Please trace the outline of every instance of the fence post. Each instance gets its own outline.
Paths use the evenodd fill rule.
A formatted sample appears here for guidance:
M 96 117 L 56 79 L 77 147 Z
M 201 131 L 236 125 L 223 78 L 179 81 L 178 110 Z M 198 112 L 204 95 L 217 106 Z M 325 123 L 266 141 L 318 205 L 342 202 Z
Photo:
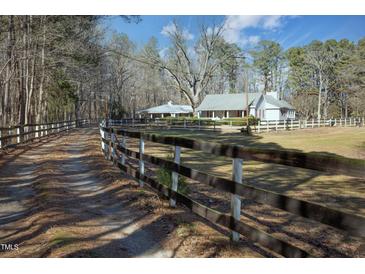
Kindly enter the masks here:
M 261 121 L 259 119 L 258 124 L 258 133 L 260 133 L 260 131 Z
M 2 130 L 0 127 L 0 150 L 2 147 L 2 138 L 1 140 L 2 136 Z
M 362 126 L 364 126 L 365 124 L 365 117 L 362 117 Z
M 139 148 L 139 171 L 140 175 L 144 175 L 144 163 L 143 159 L 144 149 L 144 140 L 142 136 L 140 137 Z M 143 187 L 144 183 L 143 180 L 139 179 L 139 183 L 140 187 Z
M 267 119 L 266 122 L 266 131 L 269 132 L 269 123 Z
M 284 130 L 287 130 L 286 119 L 284 119 Z
M 235 194 L 231 194 L 231 218 L 233 218 L 233 220 L 240 220 L 241 204 L 241 200 L 239 196 Z M 233 167 L 232 180 L 236 182 L 237 183 L 242 184 L 242 166 L 243 160 L 238 158 L 234 158 L 232 163 Z M 232 230 L 231 233 L 231 240 L 234 241 L 239 241 L 240 236 L 238 232 Z
M 109 152 L 110 148 L 109 147 L 109 143 L 105 142 L 104 145 L 104 151 L 105 159 L 108 160 L 109 158 Z M 107 140 L 109 136 L 109 132 L 107 131 L 103 131 L 104 139 L 106 139 Z
M 102 151 L 105 157 L 105 145 L 103 140 L 101 139 L 106 137 L 104 137 L 104 131 L 100 128 L 99 127 L 100 131 L 101 141 L 101 145 Z
M 347 118 L 345 118 L 344 126 L 347 127 Z
M 178 173 L 173 171 L 171 177 L 172 175 L 172 182 L 171 189 L 176 192 L 177 192 L 178 188 L 178 183 L 179 177 Z M 174 157 L 174 163 L 179 164 L 180 164 L 180 160 L 181 148 L 180 146 L 175 146 Z M 175 207 L 176 205 L 176 199 L 175 195 L 172 195 L 172 197 L 170 197 L 170 205 L 171 207 Z
M 314 118 L 312 118 L 312 128 L 314 128 Z
M 127 149 L 126 142 L 125 132 L 123 132 L 122 139 L 122 141 L 121 146 L 126 149 Z M 124 152 L 122 152 L 121 157 L 121 164 L 124 165 L 125 165 L 126 156 Z
M 277 132 L 278 130 L 278 120 L 276 120 L 275 129 Z
M 21 143 L 20 142 L 20 127 L 17 127 L 16 130 L 16 134 L 18 135 L 17 138 L 17 144 Z
M 293 119 L 291 119 L 291 130 L 293 130 Z
M 184 128 L 186 128 L 186 119 L 184 117 Z
M 112 151 L 112 128 L 111 125 L 108 131 L 109 138 L 108 153 L 107 158 L 108 160 L 112 160 L 111 149 Z
M 11 129 L 9 125 L 8 134 L 8 135 L 12 135 L 13 133 L 12 129 Z M 7 139 L 7 143 L 13 144 L 12 143 L 12 139 L 14 138 L 9 138 L 11 139 Z
M 112 151 L 111 155 L 111 159 L 113 163 L 116 161 L 114 160 L 116 155 L 115 148 L 115 143 L 116 139 L 115 134 L 113 131 L 111 134 L 111 147 Z

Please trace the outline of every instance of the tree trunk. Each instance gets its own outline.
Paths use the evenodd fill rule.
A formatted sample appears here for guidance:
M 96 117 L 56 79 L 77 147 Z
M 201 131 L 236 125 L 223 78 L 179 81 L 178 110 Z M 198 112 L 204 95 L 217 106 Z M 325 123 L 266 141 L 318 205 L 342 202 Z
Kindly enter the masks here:
M 11 72 L 13 64 L 13 50 L 15 41 L 14 40 L 14 15 L 13 17 L 12 15 L 8 17 L 8 38 L 7 57 L 9 61 L 6 68 L 5 84 L 4 89 L 3 111 L 3 119 L 2 121 L 4 126 L 6 126 L 8 122 L 8 117 L 10 114 L 11 109 L 9 99 L 11 85 L 10 84 Z
M 26 104 L 28 96 L 28 67 L 29 69 L 28 62 L 28 16 L 24 16 L 23 19 L 22 27 L 23 31 L 23 60 L 19 62 L 20 78 L 21 76 L 20 83 L 20 102 L 19 123 L 24 126 L 26 119 Z
M 323 109 L 324 119 L 327 119 L 328 113 L 328 87 L 326 83 L 324 89 L 325 89 L 324 96 L 324 107 Z
M 318 103 L 317 118 L 320 119 L 321 119 L 321 98 L 322 84 L 323 86 L 322 79 L 322 74 L 323 73 L 319 72 L 319 88 L 318 99 Z
M 41 74 L 39 86 L 39 94 L 37 112 L 36 119 L 36 123 L 40 123 L 41 122 L 43 106 L 44 95 L 44 91 L 43 87 L 45 78 L 45 53 L 46 33 L 46 18 L 45 16 L 41 18 L 42 36 L 41 56 Z

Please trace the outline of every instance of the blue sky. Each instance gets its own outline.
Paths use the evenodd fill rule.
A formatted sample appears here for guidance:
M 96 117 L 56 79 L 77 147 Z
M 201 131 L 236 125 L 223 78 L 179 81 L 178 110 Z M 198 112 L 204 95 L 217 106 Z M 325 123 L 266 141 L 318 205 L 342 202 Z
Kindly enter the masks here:
M 142 16 L 142 21 L 138 24 L 124 22 L 120 17 L 110 17 L 104 21 L 109 29 L 120 33 L 126 33 L 137 46 L 142 46 L 151 36 L 155 36 L 159 42 L 159 46 L 161 50 L 168 47 L 169 41 L 166 32 L 171 29 L 172 20 L 176 20 L 184 29 L 188 38 L 193 42 L 195 38 L 199 36 L 199 29 L 202 24 L 209 26 L 220 24 L 224 24 L 226 30 L 223 35 L 227 41 L 236 43 L 241 47 L 246 49 L 254 46 L 259 40 L 266 39 L 277 41 L 286 49 L 293 46 L 300 46 L 308 43 L 313 40 L 341 39 L 346 38 L 353 41 L 356 41 L 365 36 L 365 16 L 256 16 L 247 15 L 243 16 Z

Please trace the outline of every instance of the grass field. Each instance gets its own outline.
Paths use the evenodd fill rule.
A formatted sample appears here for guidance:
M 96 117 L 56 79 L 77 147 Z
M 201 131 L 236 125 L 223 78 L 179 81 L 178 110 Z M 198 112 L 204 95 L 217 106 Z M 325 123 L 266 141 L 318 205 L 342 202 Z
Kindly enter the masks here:
M 254 161 L 245 161 L 243 167 L 244 177 L 248 184 L 301 199 L 323 204 L 330 207 L 365 216 L 365 182 L 364 178 L 333 174 L 300 168 Z M 265 148 L 278 149 L 288 149 L 305 152 L 315 152 L 327 155 L 363 159 L 365 155 L 365 128 L 341 128 L 327 129 L 314 129 L 288 132 L 264 133 L 251 136 L 244 136 L 237 132 L 186 131 L 182 130 L 176 131 L 159 131 L 154 133 L 226 143 Z M 193 150 L 182 149 L 182 164 L 224 178 L 231 178 L 232 162 L 230 158 L 214 156 Z M 145 152 L 159 157 L 167 157 L 172 155 L 171 147 L 147 142 Z M 133 149 L 138 150 L 137 142 L 129 142 Z
M 245 160 L 243 164 L 243 183 L 262 189 L 318 204 L 352 214 L 365 217 L 365 178 L 330 173 L 282 165 L 249 160 Z M 312 152 L 312 155 L 320 154 L 338 157 L 342 159 L 357 158 L 356 162 L 361 162 L 364 157 L 364 129 L 352 128 L 350 129 L 320 129 L 272 133 L 267 133 L 251 136 L 244 136 L 236 132 L 189 131 L 185 130 L 175 131 L 152 131 L 158 134 L 183 137 L 213 142 L 219 142 L 264 148 L 285 150 L 289 149 L 302 152 Z M 358 238 L 346 236 L 341 231 L 308 219 L 299 217 L 271 206 L 253 201 L 243 195 L 241 199 L 241 221 L 268 233 L 274 233 L 276 237 L 297 246 L 310 250 L 314 256 L 323 257 L 331 256 L 340 257 L 342 253 L 352 257 L 364 257 L 360 247 L 363 241 Z M 232 159 L 204 153 L 200 151 L 182 148 L 181 159 L 182 165 L 219 177 L 231 179 L 232 175 Z M 188 189 L 187 194 L 190 198 L 220 212 L 230 213 L 230 194 L 220 191 L 205 183 L 186 178 L 185 185 Z M 156 156 L 162 158 L 172 159 L 173 151 L 172 146 L 145 141 L 145 154 Z M 145 172 L 152 177 L 160 171 L 160 167 L 146 163 Z M 128 148 L 138 152 L 139 145 L 138 139 L 128 138 L 127 143 Z M 130 159 L 130 163 L 138 168 L 138 161 Z
M 287 131 L 282 131 L 256 134 L 252 136 L 244 136 L 236 130 L 230 130 L 222 132 L 203 131 L 169 130 L 154 132 L 159 134 L 177 136 L 225 143 L 256 147 L 275 149 L 291 149 L 306 152 L 318 152 L 326 154 L 334 154 L 350 158 L 361 159 L 365 159 L 365 128 L 321 128 L 319 129 L 314 129 Z

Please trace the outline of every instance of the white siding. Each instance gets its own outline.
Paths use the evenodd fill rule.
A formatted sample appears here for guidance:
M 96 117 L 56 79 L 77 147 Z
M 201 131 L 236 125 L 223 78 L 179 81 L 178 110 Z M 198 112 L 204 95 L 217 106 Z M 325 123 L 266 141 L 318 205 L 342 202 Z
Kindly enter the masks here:
M 280 109 L 266 109 L 266 115 L 265 120 L 280 120 Z
M 250 115 L 252 115 L 263 120 L 278 120 L 295 119 L 295 110 L 280 109 L 279 107 L 273 105 L 266 102 L 263 98 L 263 96 L 262 95 L 256 106 L 252 106 L 250 109 Z

